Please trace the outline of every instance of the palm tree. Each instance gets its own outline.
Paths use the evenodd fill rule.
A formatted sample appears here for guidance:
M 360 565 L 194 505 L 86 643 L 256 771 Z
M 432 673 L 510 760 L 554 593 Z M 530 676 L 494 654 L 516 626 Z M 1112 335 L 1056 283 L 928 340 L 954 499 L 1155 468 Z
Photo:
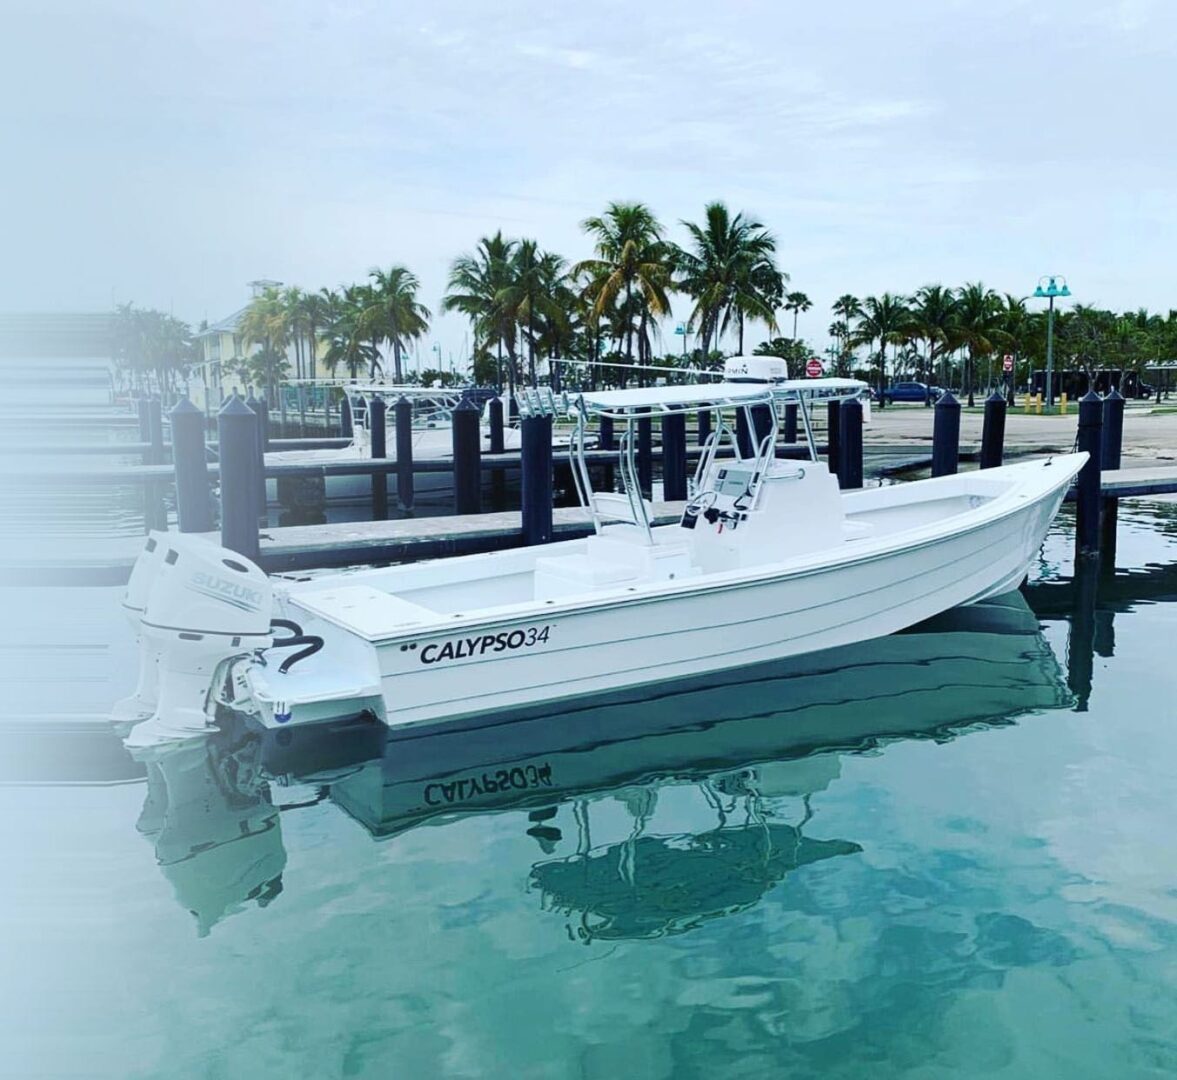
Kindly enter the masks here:
M 924 286 L 917 290 L 912 300 L 911 308 L 913 336 L 926 342 L 926 356 L 930 375 L 935 372 L 938 364 L 943 368 L 943 360 L 960 345 L 959 328 L 957 324 L 957 300 L 952 290 L 937 284 Z M 947 385 L 946 373 L 942 369 L 939 376 L 942 385 Z
M 510 320 L 524 331 L 528 347 L 529 375 L 532 386 L 536 386 L 536 354 L 537 332 L 545 319 L 558 320 L 563 319 L 563 313 L 554 295 L 555 285 L 564 275 L 564 263 L 560 257 L 552 253 L 541 252 L 535 240 L 524 239 L 519 241 L 513 252 L 507 268 L 507 282 L 496 295 L 495 302 L 499 315 Z
M 660 318 L 670 314 L 669 292 L 675 260 L 673 248 L 662 239 L 662 226 L 645 204 L 612 202 L 602 215 L 588 218 L 580 224 L 582 229 L 594 238 L 595 258 L 581 261 L 572 268 L 572 276 L 588 280 L 583 293 L 592 300 L 595 319 L 600 319 L 611 310 L 618 310 L 625 315 L 625 354 L 627 364 L 633 364 L 634 321 L 636 316 L 640 363 L 649 361 L 648 325 L 651 317 Z
M 253 365 L 245 358 L 251 375 L 264 386 L 269 405 L 275 405 L 277 380 L 284 374 L 286 353 L 289 343 L 289 325 L 286 306 L 281 291 L 276 287 L 268 287 L 252 299 L 242 315 L 238 331 L 246 348 L 258 346 L 263 356 L 262 364 Z
M 868 297 L 862 303 L 857 325 L 851 339 L 854 344 L 869 344 L 875 340 L 879 342 L 879 377 L 878 390 L 880 407 L 885 404 L 884 393 L 886 386 L 886 347 L 888 343 L 900 343 L 911 325 L 911 315 L 906 305 L 906 298 L 885 292 L 881 297 Z
M 324 289 L 321 294 L 326 315 L 326 339 L 329 345 L 323 362 L 333 377 L 341 364 L 346 368 L 351 379 L 355 380 L 362 369 L 374 369 L 379 363 L 379 354 L 368 333 L 368 321 L 365 317 L 366 310 L 352 287 L 344 290 L 343 295 Z
M 859 300 L 851 294 L 843 294 L 831 305 L 831 309 L 836 318 L 829 331 L 839 343 L 838 347 L 839 359 L 838 368 L 839 374 L 845 374 L 850 356 L 850 325 L 861 313 L 861 306 Z
M 492 237 L 482 238 L 473 254 L 459 256 L 451 265 L 447 292 L 442 301 L 442 310 L 461 312 L 471 320 L 474 338 L 474 353 L 493 343 L 497 353 L 497 383 L 501 390 L 503 349 L 507 345 L 510 358 L 509 379 L 512 392 L 517 382 L 518 372 L 514 357 L 515 343 L 515 322 L 504 316 L 496 297 L 510 284 L 510 262 L 518 242 L 504 239 L 500 230 Z
M 322 290 L 318 293 L 305 293 L 301 299 L 302 321 L 307 340 L 306 377 L 313 378 L 317 377 L 317 360 L 319 343 L 323 332 L 329 324 L 331 316 L 327 290 Z
M 776 329 L 775 313 L 788 279 L 774 264 L 775 239 L 761 223 L 748 219 L 740 212 L 733 219 L 724 203 L 714 202 L 706 206 L 704 225 L 682 221 L 691 238 L 691 247 L 678 253 L 679 288 L 695 301 L 689 324 L 701 333 L 702 359 L 709 357 L 713 337 L 717 343 L 735 316 L 739 331 L 739 350 L 743 351 L 743 331 L 745 318 L 756 318 L 765 322 L 771 331 Z
M 408 342 L 419 339 L 427 333 L 431 314 L 427 308 L 416 300 L 420 285 L 419 280 L 405 266 L 393 265 L 386 271 L 375 267 L 368 273 L 373 282 L 372 293 L 371 331 L 391 344 L 394 364 L 394 379 L 397 384 L 403 383 L 402 353 Z
M 291 286 L 282 291 L 281 296 L 286 333 L 294 348 L 295 358 L 295 378 L 300 379 L 305 378 L 304 355 L 306 324 L 306 318 L 303 303 L 305 296 L 301 289 Z
M 967 283 L 958 291 L 956 319 L 960 344 L 967 348 L 966 389 L 970 408 L 975 404 L 976 361 L 978 357 L 990 354 L 1003 339 L 1000 323 L 1001 300 L 995 292 L 979 283 Z
M 797 333 L 798 315 L 811 309 L 812 303 L 804 292 L 796 291 L 787 294 L 784 298 L 784 309 L 792 312 L 794 317 L 793 340 L 797 340 Z

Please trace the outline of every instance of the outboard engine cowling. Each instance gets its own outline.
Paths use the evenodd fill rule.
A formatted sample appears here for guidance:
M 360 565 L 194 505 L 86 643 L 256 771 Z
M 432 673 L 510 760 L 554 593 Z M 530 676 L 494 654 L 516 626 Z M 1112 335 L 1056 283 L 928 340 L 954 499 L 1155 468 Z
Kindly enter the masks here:
M 158 653 L 143 635 L 141 624 L 151 589 L 163 564 L 167 533 L 152 530 L 148 535 L 145 545 L 132 570 L 121 605 L 124 615 L 133 628 L 139 648 L 140 664 L 138 683 L 133 693 L 115 703 L 112 710 L 112 719 L 117 723 L 134 723 L 148 718 L 155 712 L 158 694 L 157 681 Z
M 221 662 L 271 645 L 272 588 L 266 573 L 246 558 L 194 535 L 164 534 L 161 544 L 163 556 L 141 623 L 144 639 L 158 654 L 158 702 L 151 719 L 137 726 L 128 739 L 128 745 L 141 745 L 164 738 L 183 738 L 208 731 L 208 700 L 212 679 Z

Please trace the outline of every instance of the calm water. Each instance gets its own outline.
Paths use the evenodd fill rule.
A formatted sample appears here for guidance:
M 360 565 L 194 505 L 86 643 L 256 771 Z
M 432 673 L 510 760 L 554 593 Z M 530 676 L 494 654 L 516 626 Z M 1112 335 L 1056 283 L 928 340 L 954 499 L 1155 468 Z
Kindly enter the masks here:
M 653 699 L 596 702 L 553 719 L 535 716 L 478 736 L 398 740 L 364 728 L 270 742 L 236 731 L 133 761 L 103 731 L 80 724 L 4 725 L 3 775 L 27 782 L 0 787 L 4 880 L 0 896 L 0 1075 L 98 1077 L 1156 1077 L 1177 1074 L 1177 674 L 1177 507 L 1123 508 L 1118 577 L 1093 589 L 1070 581 L 1068 521 L 1052 535 L 1028 595 L 954 613 L 901 636 L 746 672 L 724 684 L 675 685 Z M 7 591 L 6 609 L 23 615 L 4 643 L 7 712 L 98 710 L 129 689 L 135 660 L 109 590 Z

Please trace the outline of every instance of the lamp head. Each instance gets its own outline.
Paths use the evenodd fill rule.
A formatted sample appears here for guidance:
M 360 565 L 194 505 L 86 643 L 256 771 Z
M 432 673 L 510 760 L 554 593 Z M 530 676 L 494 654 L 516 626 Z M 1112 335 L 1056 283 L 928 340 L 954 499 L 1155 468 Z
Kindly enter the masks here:
M 1038 285 L 1032 295 L 1037 298 L 1042 298 L 1046 297 L 1047 293 L 1043 289 L 1041 285 Z

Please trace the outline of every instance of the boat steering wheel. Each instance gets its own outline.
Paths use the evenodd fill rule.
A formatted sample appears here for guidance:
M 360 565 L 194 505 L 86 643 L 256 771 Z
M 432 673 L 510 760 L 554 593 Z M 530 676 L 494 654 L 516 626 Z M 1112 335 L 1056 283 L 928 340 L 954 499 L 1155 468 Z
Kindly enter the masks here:
M 697 493 L 688 501 L 684 509 L 684 516 L 695 517 L 705 512 L 714 506 L 718 498 L 718 492 L 709 489 Z

